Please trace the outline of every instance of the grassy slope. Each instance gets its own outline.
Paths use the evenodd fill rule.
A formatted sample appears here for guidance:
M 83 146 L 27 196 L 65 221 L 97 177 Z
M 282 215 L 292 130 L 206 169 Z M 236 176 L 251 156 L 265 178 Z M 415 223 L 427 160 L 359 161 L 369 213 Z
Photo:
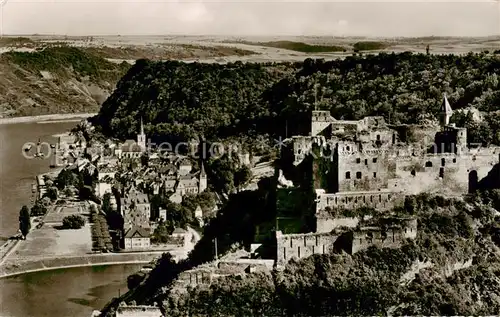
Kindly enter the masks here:
M 3 116 L 17 116 L 62 113 L 91 112 L 98 110 L 100 100 L 110 93 L 119 79 L 127 71 L 130 66 L 125 64 L 114 64 L 96 55 L 87 53 L 76 48 L 62 47 L 53 47 L 40 51 L 32 52 L 9 52 L 0 56 L 0 69 L 3 79 L 0 84 L 0 111 Z

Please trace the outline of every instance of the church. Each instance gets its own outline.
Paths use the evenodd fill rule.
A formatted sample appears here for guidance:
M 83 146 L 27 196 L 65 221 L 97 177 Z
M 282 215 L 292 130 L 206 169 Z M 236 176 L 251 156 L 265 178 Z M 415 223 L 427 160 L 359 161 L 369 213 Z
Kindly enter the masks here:
M 129 139 L 125 141 L 119 148 L 115 150 L 115 155 L 119 158 L 139 158 L 147 151 L 146 142 L 147 139 L 144 130 L 143 121 L 141 117 L 140 132 L 137 136 L 137 141 Z

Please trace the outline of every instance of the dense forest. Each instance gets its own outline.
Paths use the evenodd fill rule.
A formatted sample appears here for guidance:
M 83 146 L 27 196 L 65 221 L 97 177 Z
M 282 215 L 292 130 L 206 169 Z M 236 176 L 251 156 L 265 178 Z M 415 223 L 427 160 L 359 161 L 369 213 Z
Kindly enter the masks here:
M 322 110 L 330 110 L 334 118 L 357 119 L 367 115 L 383 115 L 391 124 L 406 124 L 427 122 L 436 119 L 439 113 L 442 94 L 446 92 L 453 109 L 473 108 L 490 114 L 485 122 L 476 122 L 464 115 L 455 120 L 477 131 L 485 132 L 473 137 L 488 143 L 500 143 L 498 132 L 500 125 L 499 115 L 495 112 L 500 101 L 500 86 L 497 73 L 500 69 L 500 61 L 497 56 L 484 53 L 461 56 L 453 55 L 432 55 L 405 53 L 397 54 L 381 53 L 377 55 L 358 55 L 332 61 L 306 59 L 303 63 L 280 63 L 254 64 L 237 62 L 224 65 L 214 64 L 184 63 L 175 61 L 159 62 L 139 60 L 120 81 L 115 92 L 103 105 L 97 119 L 106 134 L 121 138 L 134 136 L 138 128 L 139 117 L 143 117 L 147 132 L 151 137 L 185 139 L 202 135 L 209 139 L 214 139 L 242 135 L 275 135 L 287 136 L 308 131 L 309 112 L 315 108 Z

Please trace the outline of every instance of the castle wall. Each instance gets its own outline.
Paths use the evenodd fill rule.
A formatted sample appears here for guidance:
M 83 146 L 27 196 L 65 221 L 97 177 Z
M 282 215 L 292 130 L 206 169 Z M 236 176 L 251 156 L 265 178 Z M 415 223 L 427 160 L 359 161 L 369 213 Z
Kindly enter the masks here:
M 329 207 L 329 208 L 334 210 L 339 208 L 348 209 L 354 209 L 364 207 L 373 208 L 377 210 L 386 210 L 391 209 L 398 205 L 402 204 L 404 201 L 404 194 L 387 190 L 378 190 L 380 191 L 362 192 L 350 192 L 330 194 L 321 194 L 317 196 L 316 213 L 320 213 Z
M 305 156 L 311 153 L 313 141 L 311 137 L 299 136 L 301 137 L 294 137 L 293 140 L 293 145 L 294 161 L 298 163 L 299 163 L 304 160 Z
M 122 306 L 117 309 L 116 313 L 116 317 L 158 317 L 162 316 L 161 310 L 157 307 L 151 306 Z
M 328 233 L 335 229 L 340 227 L 344 227 L 353 228 L 357 226 L 359 222 L 359 217 L 347 217 L 335 218 L 317 215 L 316 222 L 316 233 Z
M 381 188 L 386 188 L 388 183 L 390 164 L 386 150 L 370 149 L 359 149 L 354 142 L 340 142 L 338 148 L 339 153 L 338 158 L 338 172 L 339 192 L 362 191 L 368 191 L 377 190 Z
M 338 236 L 327 233 L 288 234 L 282 234 L 280 230 L 276 232 L 277 248 L 277 265 L 284 264 L 293 258 L 300 259 L 308 257 L 314 254 L 325 254 L 332 253 L 334 249 L 334 244 Z
M 353 254 L 366 249 L 372 246 L 379 248 L 400 248 L 406 239 L 415 239 L 417 234 L 416 222 L 415 225 L 402 228 L 390 228 L 384 232 L 378 228 L 371 228 L 367 230 L 362 230 L 349 233 L 349 237 L 348 239 L 350 246 L 350 253 Z
M 417 125 L 401 125 L 391 127 L 398 132 L 399 139 L 401 142 L 410 143 L 417 142 L 427 144 L 433 143 L 436 133 L 440 131 L 441 127 L 438 125 L 427 126 Z
M 272 270 L 274 264 L 273 260 L 246 259 L 239 259 L 234 261 L 222 261 L 218 263 L 218 269 L 219 273 L 228 274 L 233 274 L 244 273 L 246 269 L 250 266 L 252 266 L 254 272 L 268 272 Z
M 446 193 L 465 194 L 469 192 L 469 187 L 470 177 L 474 177 L 472 173 L 477 172 L 477 177 L 478 181 L 486 177 L 495 164 L 499 162 L 498 154 L 492 149 L 484 149 L 476 154 L 454 154 L 448 153 L 427 155 L 423 157 L 401 157 L 396 159 L 396 178 L 390 180 L 388 185 L 389 189 L 405 191 L 408 194 L 418 194 L 422 192 L 437 193 Z
M 185 272 L 180 273 L 178 280 L 179 283 L 184 285 L 185 286 L 194 286 L 192 287 L 199 285 L 208 285 L 211 283 L 212 279 L 212 274 L 210 271 L 206 270 L 198 270 L 194 269 L 196 270 L 183 271 Z
M 334 122 L 334 120 L 329 111 L 313 111 L 312 115 L 311 128 L 311 136 L 316 136 L 330 125 L 333 120 Z

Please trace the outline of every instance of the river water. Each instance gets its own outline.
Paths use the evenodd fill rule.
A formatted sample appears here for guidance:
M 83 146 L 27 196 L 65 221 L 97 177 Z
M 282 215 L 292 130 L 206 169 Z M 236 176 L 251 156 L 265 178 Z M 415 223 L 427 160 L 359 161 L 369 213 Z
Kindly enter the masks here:
M 117 266 L 73 268 L 26 274 L 14 277 L 0 279 L 0 317 L 61 317 L 78 316 L 88 317 L 94 309 L 100 309 L 113 297 L 126 291 L 126 277 L 139 269 L 141 265 L 121 265 Z M 31 197 L 31 186 L 37 174 L 50 171 L 48 159 L 27 159 L 23 156 L 22 147 L 27 142 L 38 142 L 39 138 L 43 142 L 53 143 L 57 141 L 52 135 L 65 132 L 75 126 L 76 122 L 68 123 L 29 123 L 0 125 L 0 243 L 18 231 L 18 213 L 23 204 L 29 204 Z

